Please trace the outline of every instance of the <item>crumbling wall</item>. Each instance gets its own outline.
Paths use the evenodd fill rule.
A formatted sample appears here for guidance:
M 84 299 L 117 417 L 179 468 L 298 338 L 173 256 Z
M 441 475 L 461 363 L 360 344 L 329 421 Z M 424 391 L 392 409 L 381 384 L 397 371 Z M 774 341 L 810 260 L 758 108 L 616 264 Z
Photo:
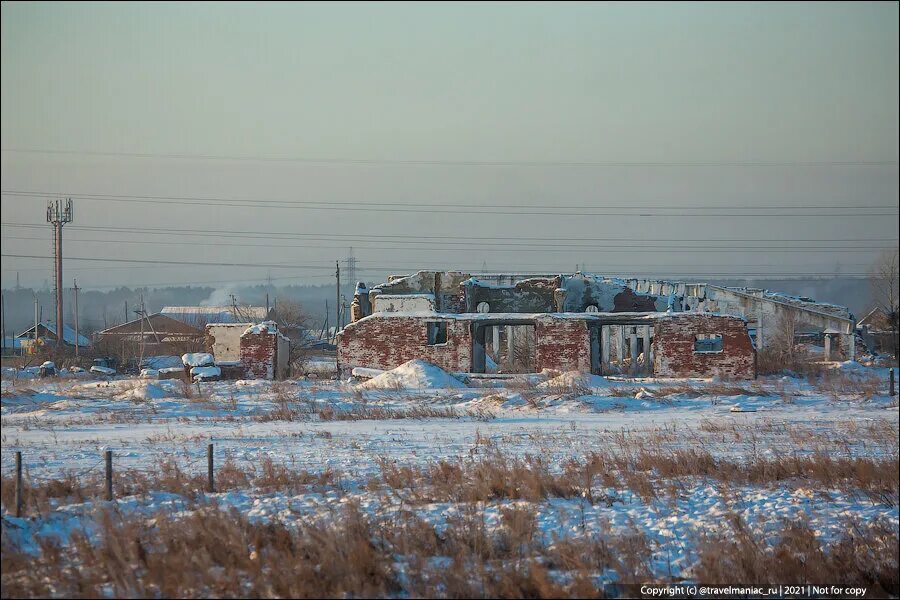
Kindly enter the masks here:
M 751 379 L 756 377 L 756 351 L 751 340 L 744 320 L 736 317 L 712 315 L 699 315 L 695 313 L 678 313 L 657 318 L 654 323 L 654 376 L 659 377 L 704 377 L 719 376 L 738 379 Z M 696 352 L 694 348 L 697 335 L 722 335 L 722 350 L 717 352 Z
M 462 283 L 465 300 L 465 312 L 476 312 L 478 305 L 482 302 L 487 302 L 491 313 L 546 313 L 557 312 L 555 295 L 555 291 L 559 286 L 559 277 L 526 279 L 518 282 L 513 285 L 501 285 L 485 283 L 473 278 Z
M 286 376 L 290 350 L 290 341 L 284 336 L 278 332 L 277 326 L 274 322 L 268 321 L 258 325 L 254 325 L 246 329 L 241 336 L 240 349 L 240 360 L 246 370 L 247 378 L 271 379 L 282 378 Z
M 551 369 L 563 371 L 577 370 L 588 373 L 591 371 L 590 337 L 588 323 L 583 320 L 540 317 L 535 321 L 536 347 L 536 370 Z
M 449 372 L 469 372 L 472 365 L 472 343 L 470 322 L 451 319 L 430 319 L 422 317 L 386 317 L 375 315 L 347 325 L 338 336 L 337 349 L 339 366 L 342 372 L 348 372 L 357 366 L 388 370 L 414 359 L 421 359 L 436 365 Z M 447 344 L 428 345 L 427 321 L 441 320 L 447 322 Z
M 589 306 L 597 306 L 597 312 L 665 312 L 669 307 L 670 301 L 668 296 L 664 296 L 636 291 L 623 280 L 601 278 L 590 275 L 575 274 L 563 278 L 560 288 L 557 292 L 557 310 L 561 312 L 585 312 Z
M 424 293 L 398 295 L 394 294 L 386 294 L 382 293 L 375 296 L 373 304 L 373 312 L 435 312 L 435 300 L 433 295 Z
M 402 277 L 391 277 L 389 282 L 379 285 L 371 290 L 369 294 L 370 300 L 374 306 L 376 297 L 380 294 L 398 295 L 428 293 L 433 295 L 435 299 L 435 310 L 439 312 L 452 313 L 459 313 L 465 310 L 465 297 L 461 284 L 470 278 L 471 274 L 452 271 L 445 272 L 435 271 L 420 271 L 413 275 Z
M 251 325 L 250 323 L 240 324 L 232 324 L 208 324 L 206 327 L 206 349 L 209 353 L 213 354 L 217 362 L 222 361 L 235 361 L 240 360 L 240 341 L 242 333 Z
M 246 333 L 241 337 L 240 354 L 240 359 L 246 371 L 248 379 L 274 379 L 276 358 L 276 337 L 266 332 L 261 333 Z

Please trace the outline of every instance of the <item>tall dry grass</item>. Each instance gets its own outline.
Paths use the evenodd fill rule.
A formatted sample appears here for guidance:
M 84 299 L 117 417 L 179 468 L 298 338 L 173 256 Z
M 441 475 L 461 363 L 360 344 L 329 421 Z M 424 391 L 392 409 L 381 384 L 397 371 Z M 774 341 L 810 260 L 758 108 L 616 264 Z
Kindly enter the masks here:
M 516 507 L 503 510 L 498 527 L 488 527 L 483 510 L 471 505 L 448 518 L 446 526 L 439 528 L 412 513 L 403 511 L 380 517 L 367 516 L 355 503 L 347 503 L 330 517 L 289 527 L 279 522 L 254 523 L 244 516 L 204 504 L 180 515 L 129 516 L 112 511 L 100 513 L 95 537 L 76 530 L 65 549 L 45 538 L 36 557 L 26 553 L 7 535 L 2 539 L 2 597 L 173 597 L 286 598 L 377 597 L 522 598 L 604 597 L 605 589 L 598 585 L 598 574 L 621 583 L 675 582 L 680 575 L 653 571 L 654 545 L 641 531 L 627 529 L 555 539 L 540 535 L 533 509 Z M 837 540 L 825 546 L 804 522 L 787 523 L 767 539 L 753 532 L 737 518 L 730 517 L 730 530 L 714 535 L 695 533 L 679 542 L 697 549 L 693 579 L 716 584 L 839 582 L 844 585 L 866 585 L 874 597 L 897 595 L 898 539 L 896 528 L 876 524 L 864 530 L 851 523 Z

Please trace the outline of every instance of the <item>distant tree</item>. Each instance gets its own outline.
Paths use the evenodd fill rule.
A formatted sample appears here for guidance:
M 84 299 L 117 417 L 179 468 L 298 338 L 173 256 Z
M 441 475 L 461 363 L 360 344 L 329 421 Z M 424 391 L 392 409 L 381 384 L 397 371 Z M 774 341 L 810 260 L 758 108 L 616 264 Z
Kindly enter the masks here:
M 889 329 L 892 335 L 895 360 L 900 352 L 898 341 L 898 331 L 900 331 L 900 294 L 898 290 L 900 259 L 897 248 L 883 251 L 879 258 L 873 266 L 870 275 L 870 281 L 872 288 L 874 302 L 887 316 L 889 324 Z

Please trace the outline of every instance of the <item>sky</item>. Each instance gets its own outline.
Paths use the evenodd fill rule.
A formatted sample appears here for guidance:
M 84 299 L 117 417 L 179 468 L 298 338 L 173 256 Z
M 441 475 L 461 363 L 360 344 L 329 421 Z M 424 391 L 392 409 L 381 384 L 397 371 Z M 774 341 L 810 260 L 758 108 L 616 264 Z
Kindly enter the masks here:
M 46 201 L 71 196 L 75 220 L 64 227 L 65 277 L 85 286 L 264 282 L 323 284 L 333 280 L 334 260 L 357 257 L 357 278 L 375 284 L 387 274 L 427 269 L 532 273 L 587 271 L 669 277 L 861 274 L 898 238 L 898 3 L 451 3 L 203 3 L 2 3 L 2 285 L 42 286 L 52 280 Z

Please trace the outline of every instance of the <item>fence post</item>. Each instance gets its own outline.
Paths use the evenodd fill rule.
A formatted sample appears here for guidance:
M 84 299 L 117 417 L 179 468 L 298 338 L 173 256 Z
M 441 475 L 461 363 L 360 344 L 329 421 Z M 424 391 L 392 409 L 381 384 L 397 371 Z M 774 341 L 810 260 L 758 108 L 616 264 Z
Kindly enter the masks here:
M 213 444 L 209 442 L 207 449 L 208 475 L 208 490 L 211 494 L 215 491 L 214 480 L 214 467 L 213 448 Z
M 890 383 L 890 396 L 894 396 L 896 388 L 895 387 L 895 377 L 894 368 L 890 368 L 890 373 L 889 377 Z
M 106 487 L 106 501 L 113 501 L 112 472 L 112 450 L 106 450 L 105 455 L 105 459 L 106 471 L 105 475 Z
M 23 490 L 22 471 L 21 451 L 16 451 L 15 456 L 16 481 L 15 488 L 15 515 L 18 519 L 22 514 L 22 494 Z

